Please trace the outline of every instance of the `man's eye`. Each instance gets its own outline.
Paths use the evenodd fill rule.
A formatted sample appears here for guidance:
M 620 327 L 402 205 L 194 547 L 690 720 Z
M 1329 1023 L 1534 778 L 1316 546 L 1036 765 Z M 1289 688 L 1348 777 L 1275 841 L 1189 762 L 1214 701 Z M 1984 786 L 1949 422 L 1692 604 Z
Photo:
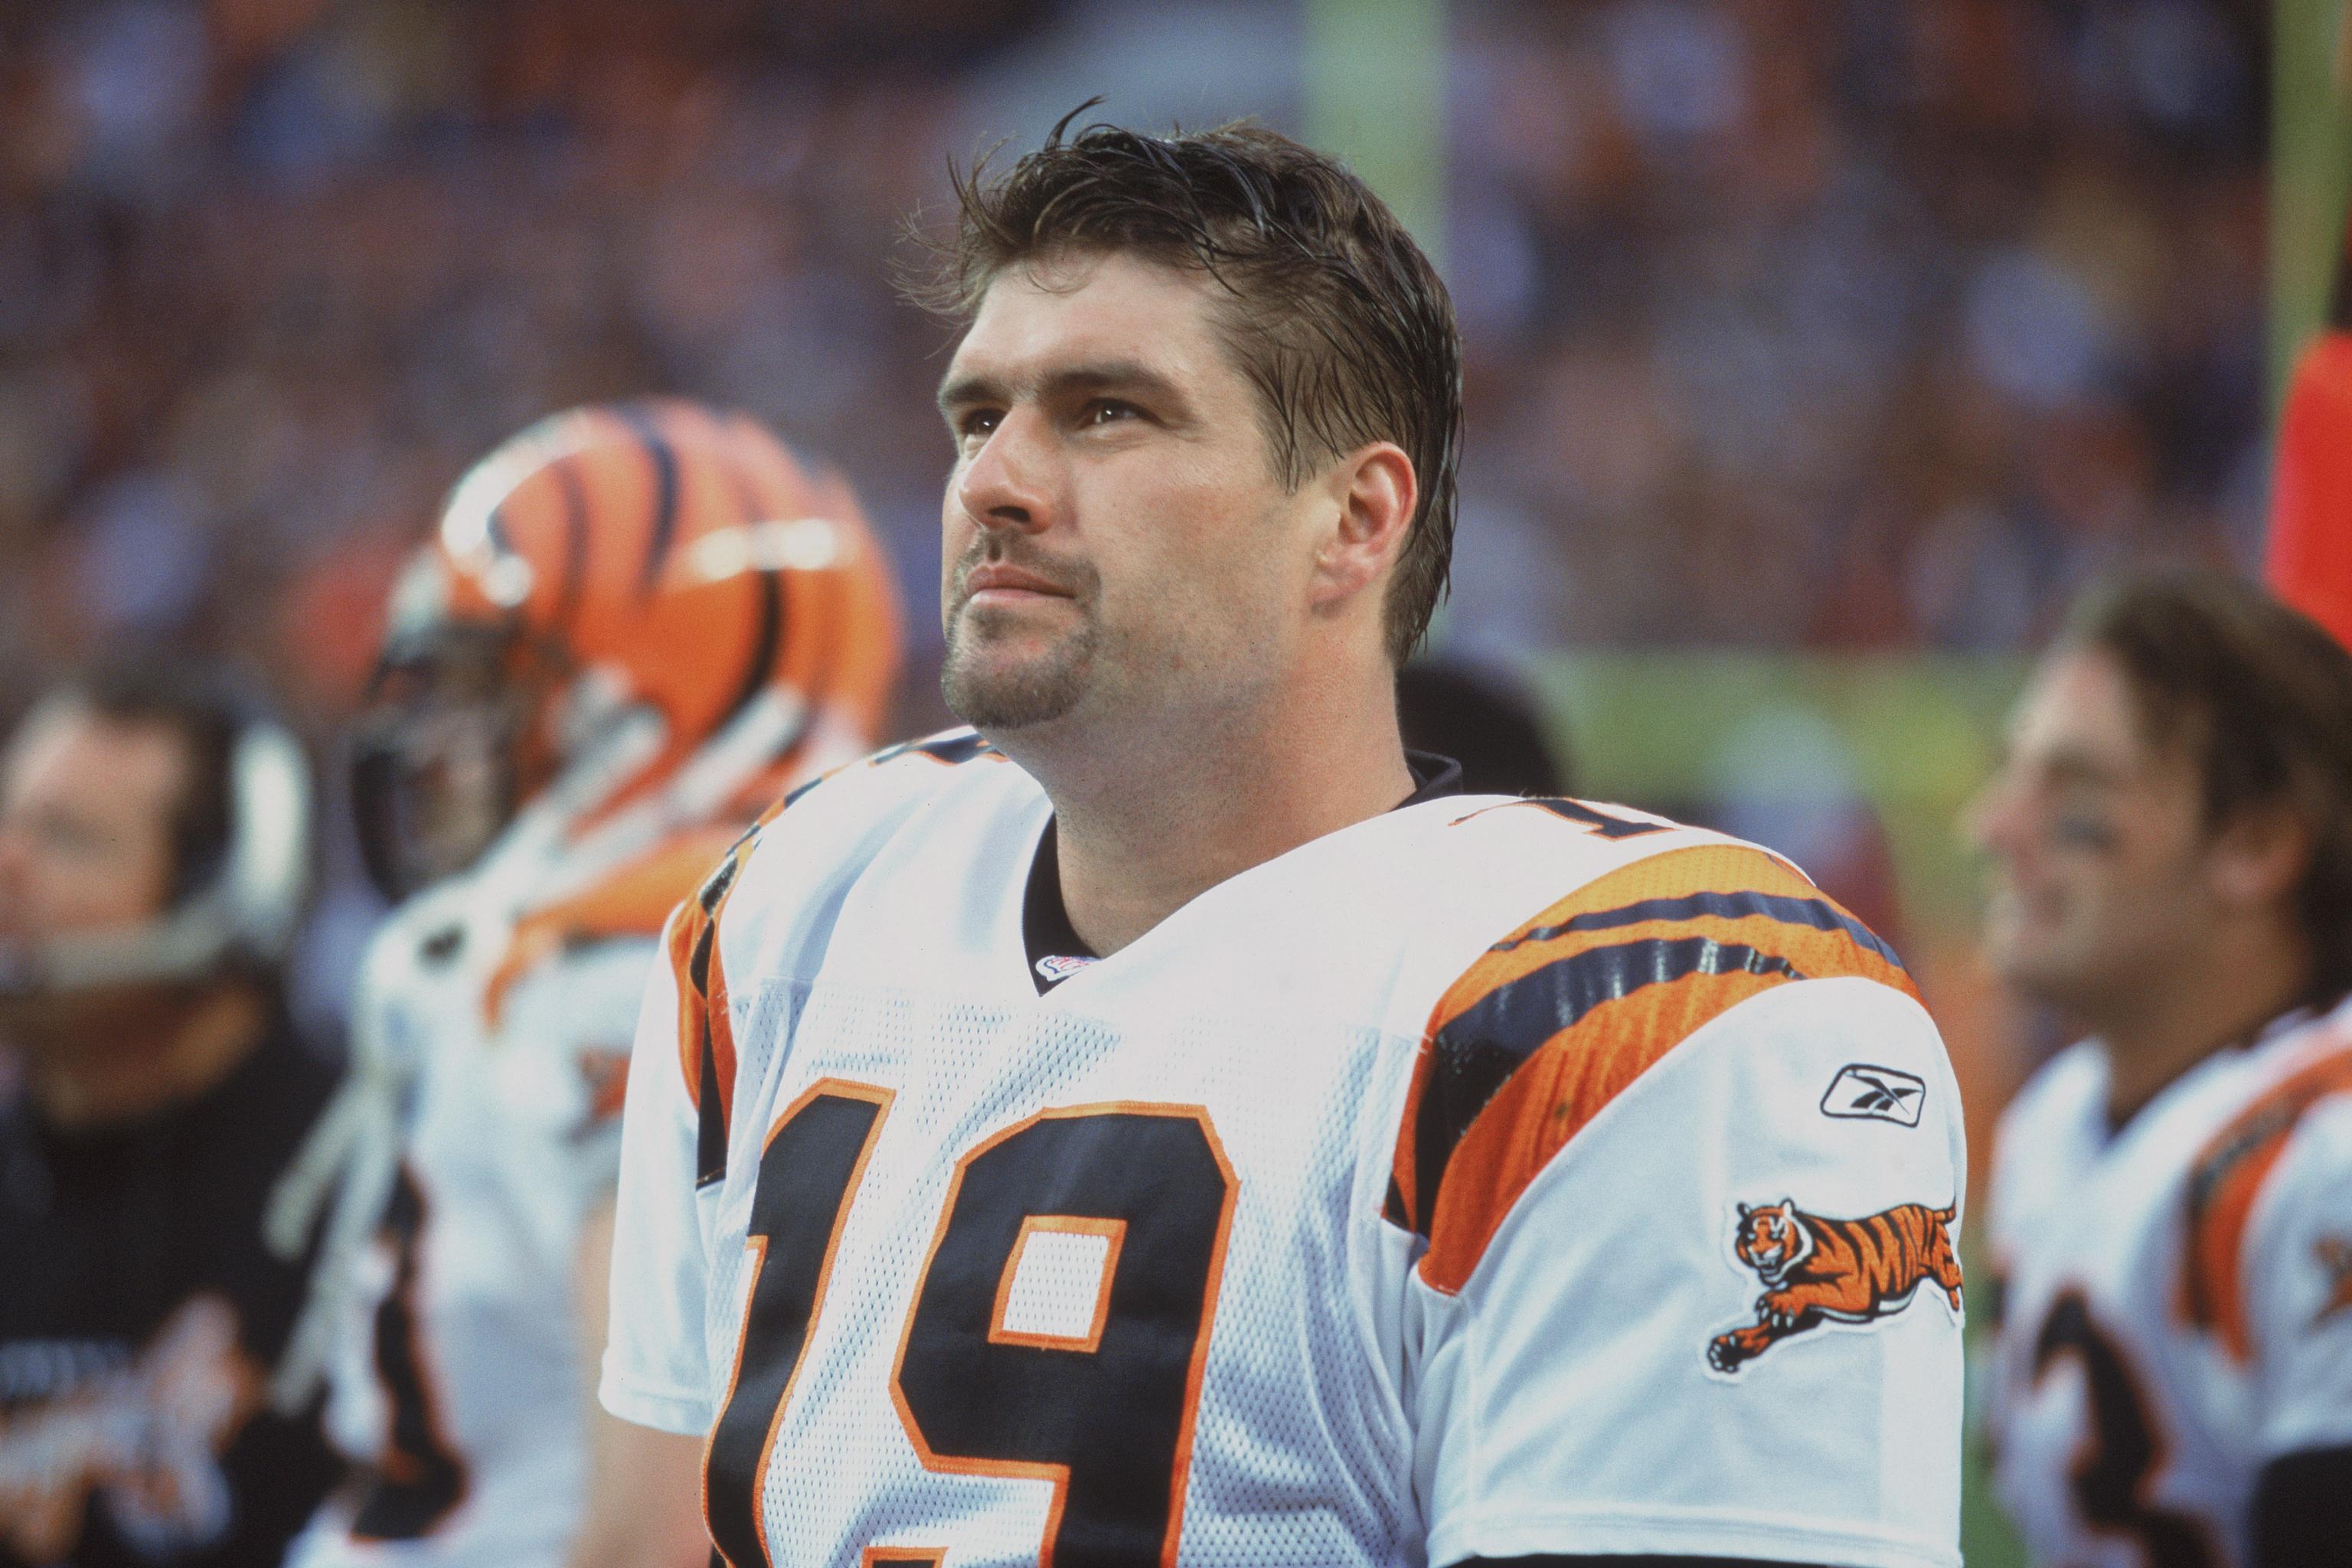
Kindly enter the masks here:
M 1101 426 L 1139 416 L 1141 411 L 1130 404 L 1108 399 L 1094 401 L 1087 405 L 1082 422 L 1088 426 Z
M 2078 808 L 2061 807 L 2052 816 L 2049 829 L 2052 838 L 2061 846 L 2095 851 L 2108 851 L 2116 847 L 2118 837 L 2115 826 L 2104 813 Z
M 957 423 L 957 433 L 960 440 L 968 442 L 976 438 L 983 438 L 994 430 L 1001 422 L 1001 414 L 994 410 L 973 410 L 963 415 Z

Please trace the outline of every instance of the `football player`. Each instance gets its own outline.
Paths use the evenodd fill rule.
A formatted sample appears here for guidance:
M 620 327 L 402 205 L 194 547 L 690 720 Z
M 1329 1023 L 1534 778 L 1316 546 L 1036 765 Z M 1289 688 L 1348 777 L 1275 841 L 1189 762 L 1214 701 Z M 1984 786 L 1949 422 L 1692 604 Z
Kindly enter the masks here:
M 1461 351 L 1443 285 L 1391 213 L 1337 163 L 1253 126 L 1164 140 L 1097 125 L 964 187 L 951 292 L 970 309 L 940 396 L 955 457 L 943 500 L 944 694 L 974 728 L 879 754 L 790 798 L 674 920 L 632 1062 L 604 1400 L 704 1453 L 709 1534 L 731 1565 L 1405 1564 L 1611 1557 L 1957 1565 L 1962 1144 L 1952 1076 L 1908 977 L 1885 945 L 1770 853 L 1640 813 L 1555 798 L 1459 795 L 1451 764 L 1401 746 L 1394 678 L 1442 591 L 1453 523 Z
M 333 1237 L 347 1253 L 343 1289 L 315 1303 L 312 1352 L 332 1368 L 331 1430 L 367 1466 L 363 1480 L 324 1509 L 296 1551 L 298 1563 L 557 1564 L 572 1548 L 637 1564 L 702 1560 L 690 1466 L 665 1487 L 618 1423 L 590 1419 L 626 1053 L 662 921 L 780 792 L 877 744 L 897 658 L 896 611 L 884 561 L 845 487 L 814 478 L 751 419 L 676 401 L 572 411 L 523 432 L 467 474 L 394 597 L 373 721 L 356 746 L 357 794 L 379 878 L 407 897 L 370 945 L 354 1026 L 365 1080 L 313 1156 L 340 1178 Z M 639 1507 L 609 1514 L 610 1488 L 589 1480 L 594 1469 L 631 1474 Z
M 1995 867 L 1985 940 L 2002 975 L 2089 1033 L 2036 1073 L 2002 1117 L 1990 1192 L 1993 1255 L 2006 1279 L 1992 1427 L 2000 1491 L 2038 1562 L 2095 1568 L 2307 1568 L 2352 1561 L 2352 658 L 2309 621 L 2234 580 L 2207 576 L 2142 578 L 2086 599 L 2018 706 L 2004 764 L 1975 808 L 1974 826 Z

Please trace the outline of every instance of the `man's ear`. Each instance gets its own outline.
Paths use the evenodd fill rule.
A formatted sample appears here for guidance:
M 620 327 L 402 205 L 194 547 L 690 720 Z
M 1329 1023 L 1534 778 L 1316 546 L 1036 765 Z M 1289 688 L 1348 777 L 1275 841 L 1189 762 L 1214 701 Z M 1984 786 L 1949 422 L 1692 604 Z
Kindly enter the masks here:
M 2215 895 L 2227 906 L 2248 910 L 2289 900 L 2308 866 L 2315 846 L 2312 829 L 2301 815 L 2284 804 L 2242 809 L 2213 835 L 2207 851 L 2209 876 Z
M 1314 598 L 1319 607 L 1337 607 L 1382 580 L 1402 548 L 1418 502 L 1418 483 L 1410 458 L 1393 442 L 1375 442 L 1360 448 L 1336 462 L 1324 477 L 1320 487 L 1328 500 L 1324 536 L 1317 552 Z

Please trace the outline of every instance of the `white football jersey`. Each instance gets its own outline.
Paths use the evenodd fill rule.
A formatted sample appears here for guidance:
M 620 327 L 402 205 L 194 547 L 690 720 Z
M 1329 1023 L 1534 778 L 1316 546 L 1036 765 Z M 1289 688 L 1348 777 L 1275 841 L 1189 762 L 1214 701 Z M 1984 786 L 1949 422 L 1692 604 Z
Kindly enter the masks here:
M 610 1198 L 618 1162 L 619 1113 L 631 1037 L 667 912 L 723 858 L 731 834 L 716 828 L 680 836 L 653 852 L 587 870 L 558 853 L 518 843 L 402 905 L 373 938 L 362 973 L 352 1027 L 363 1068 L 391 1111 L 380 1173 L 362 1158 L 346 1176 L 345 1214 L 378 1216 L 373 1234 L 350 1261 L 332 1310 L 328 1426 L 333 1440 L 361 1465 L 361 1479 L 321 1511 L 289 1558 L 302 1568 L 350 1563 L 554 1565 L 562 1562 L 582 1515 L 586 1460 L 584 1394 L 590 1353 L 574 1298 L 582 1223 Z
M 2037 1562 L 2084 1568 L 2249 1568 L 2250 1507 L 2262 1467 L 2279 1456 L 2352 1442 L 2352 1004 L 2322 1017 L 2289 1020 L 2247 1047 L 2219 1052 L 2175 1080 L 2118 1131 L 2109 1128 L 2106 1057 L 2095 1042 L 2079 1043 L 2043 1066 L 2002 1117 L 1990 1192 L 1992 1255 L 2004 1278 L 1998 1376 L 1989 1414 L 2000 1495 Z
M 1034 951 L 1049 804 L 1034 780 L 966 733 L 887 752 L 807 790 L 744 845 L 673 924 L 632 1061 L 604 1403 L 620 1416 L 707 1437 L 707 1510 L 713 1540 L 732 1565 L 1412 1565 L 1545 1552 L 1717 1554 L 1859 1564 L 1957 1564 L 1961 1366 L 1958 1234 L 1964 1155 L 1958 1095 L 1935 1029 L 1885 946 L 1782 861 L 1723 837 L 1580 802 L 1432 795 L 1298 847 L 1209 889 L 1112 957 Z

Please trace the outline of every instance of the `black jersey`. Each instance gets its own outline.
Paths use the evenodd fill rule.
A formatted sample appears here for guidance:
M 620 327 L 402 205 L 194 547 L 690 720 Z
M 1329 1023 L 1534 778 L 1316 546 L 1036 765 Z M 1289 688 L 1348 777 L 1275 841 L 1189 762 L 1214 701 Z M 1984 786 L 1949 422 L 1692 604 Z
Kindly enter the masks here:
M 267 1197 L 332 1092 L 337 1070 L 280 1025 L 249 1058 L 203 1096 L 136 1122 L 68 1133 L 48 1125 L 24 1102 L 0 1111 L 0 1568 L 52 1564 L 268 1568 L 315 1507 L 340 1470 L 313 1410 L 293 1420 L 268 1408 L 267 1382 L 304 1298 L 309 1261 L 276 1258 L 260 1234 Z

